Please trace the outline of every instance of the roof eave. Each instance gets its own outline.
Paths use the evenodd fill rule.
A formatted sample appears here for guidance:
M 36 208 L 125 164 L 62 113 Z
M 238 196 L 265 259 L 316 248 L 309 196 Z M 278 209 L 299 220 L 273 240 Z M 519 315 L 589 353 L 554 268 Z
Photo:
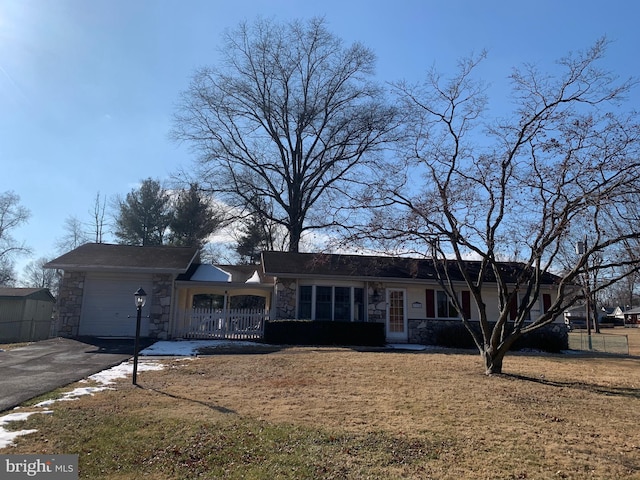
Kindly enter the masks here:
M 188 268 L 166 268 L 144 267 L 116 266 L 101 266 L 91 265 L 69 264 L 46 264 L 45 268 L 50 269 L 54 269 L 68 271 L 104 272 L 116 272 L 139 273 L 178 274 L 185 273 Z
M 254 288 L 257 289 L 273 289 L 274 285 L 275 284 L 263 283 L 229 282 L 203 281 L 181 280 L 175 282 L 176 287 L 221 287 L 231 289 L 241 288 L 248 289 Z

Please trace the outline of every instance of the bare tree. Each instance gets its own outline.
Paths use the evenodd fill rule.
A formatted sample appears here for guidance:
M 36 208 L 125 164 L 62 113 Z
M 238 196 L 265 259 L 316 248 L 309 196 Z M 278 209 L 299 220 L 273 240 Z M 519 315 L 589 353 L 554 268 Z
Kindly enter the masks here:
M 36 260 L 29 262 L 25 267 L 22 278 L 22 282 L 25 287 L 42 288 L 47 288 L 55 295 L 57 295 L 58 283 L 58 275 L 56 270 L 44 268 L 44 265 L 50 261 L 50 259 L 43 257 Z
M 89 211 L 91 217 L 93 230 L 95 234 L 95 243 L 103 243 L 104 237 L 105 216 L 106 208 L 106 197 L 101 197 L 100 192 L 97 192 L 94 202 L 93 209 Z
M 65 219 L 63 229 L 64 227 L 64 235 L 56 241 L 56 247 L 58 251 L 63 252 L 72 250 L 90 241 L 90 238 L 82 221 L 78 217 L 70 216 Z
M 483 359 L 486 374 L 501 373 L 505 354 L 517 339 L 554 321 L 565 309 L 584 299 L 583 289 L 575 288 L 580 278 L 597 270 L 600 276 L 596 292 L 639 270 L 640 256 L 630 253 L 622 257 L 611 253 L 624 243 L 632 244 L 636 253 L 640 234 L 640 217 L 632 204 L 640 188 L 640 131 L 637 115 L 621 108 L 624 95 L 635 85 L 633 81 L 618 81 L 612 74 L 597 67 L 608 44 L 603 38 L 586 51 L 560 59 L 558 77 L 542 73 L 534 65 L 525 65 L 511 73 L 515 110 L 511 116 L 487 122 L 487 90 L 474 76 L 476 67 L 486 55 L 460 61 L 458 74 L 448 80 L 432 69 L 425 82 L 417 85 L 396 84 L 399 100 L 412 115 L 405 128 L 409 141 L 403 145 L 407 161 L 394 165 L 387 165 L 379 193 L 379 206 L 366 226 L 369 235 L 394 244 L 400 249 L 413 246 L 440 264 L 454 261 L 464 278 L 464 283 L 475 301 L 480 326 L 478 334 L 459 304 L 458 285 L 447 277 L 445 268 L 439 279 L 466 324 Z M 557 297 L 540 316 L 529 318 L 534 305 L 538 305 L 542 278 L 557 274 Z M 500 310 L 496 319 L 487 317 L 486 281 L 495 277 Z M 572 240 L 588 234 L 587 247 L 563 269 L 560 260 L 562 250 L 573 249 Z M 516 279 L 508 282 L 501 262 L 515 254 L 520 262 Z M 466 265 L 468 258 L 480 259 L 480 269 L 474 274 Z M 512 302 L 518 302 L 516 319 L 510 322 Z
M 30 250 L 24 242 L 17 241 L 12 235 L 14 230 L 27 222 L 30 215 L 29 210 L 20 205 L 20 197 L 12 191 L 8 191 L 0 194 L 0 285 L 7 285 L 15 282 L 15 273 L 13 269 L 14 261 L 17 256 L 28 254 Z
M 394 126 L 397 111 L 386 104 L 382 89 L 371 81 L 375 60 L 374 54 L 359 43 L 348 46 L 328 32 L 323 19 L 314 19 L 305 23 L 297 21 L 286 24 L 260 20 L 251 25 L 245 23 L 226 35 L 221 53 L 224 57 L 219 68 L 201 68 L 194 76 L 188 90 L 182 94 L 173 132 L 175 139 L 188 142 L 200 155 L 199 179 L 207 179 L 212 190 L 221 194 L 232 207 L 246 208 L 285 227 L 289 236 L 288 251 L 298 251 L 303 231 L 324 228 L 334 223 L 336 209 L 329 209 L 329 203 L 343 201 L 342 189 L 347 181 L 357 179 L 357 167 L 384 144 Z

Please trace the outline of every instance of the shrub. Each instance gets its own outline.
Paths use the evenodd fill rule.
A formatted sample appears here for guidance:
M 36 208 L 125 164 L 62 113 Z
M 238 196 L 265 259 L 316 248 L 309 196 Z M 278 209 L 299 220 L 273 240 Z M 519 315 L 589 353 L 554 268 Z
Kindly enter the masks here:
M 264 341 L 270 344 L 303 345 L 344 345 L 367 346 L 381 346 L 385 345 L 384 323 L 363 322 L 320 321 L 299 320 L 278 320 L 265 322 Z

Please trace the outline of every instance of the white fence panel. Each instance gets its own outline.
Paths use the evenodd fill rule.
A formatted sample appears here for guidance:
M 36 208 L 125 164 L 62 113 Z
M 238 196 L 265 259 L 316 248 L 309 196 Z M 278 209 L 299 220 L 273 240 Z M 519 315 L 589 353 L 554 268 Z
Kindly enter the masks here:
M 216 309 L 196 308 L 185 312 L 182 332 L 179 333 L 182 338 L 201 339 L 262 339 L 264 332 L 264 323 L 269 317 L 269 311 L 264 309 Z

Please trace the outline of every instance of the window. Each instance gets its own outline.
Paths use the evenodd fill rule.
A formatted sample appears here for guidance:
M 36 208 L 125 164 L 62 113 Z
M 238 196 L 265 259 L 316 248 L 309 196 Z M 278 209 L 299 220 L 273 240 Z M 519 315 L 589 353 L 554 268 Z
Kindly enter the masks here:
M 365 321 L 364 289 L 359 287 L 329 286 L 300 286 L 298 298 L 298 318 L 302 319 L 325 320 L 348 321 Z
M 320 286 L 316 286 L 316 300 L 315 307 L 316 305 L 315 320 L 332 320 L 332 287 Z
M 193 298 L 192 308 L 199 308 L 211 310 L 222 309 L 224 306 L 224 295 L 208 294 L 195 294 Z
M 298 319 L 312 319 L 312 286 L 302 286 L 299 288 L 298 305 Z
M 351 287 L 334 287 L 334 320 L 351 321 Z
M 454 305 L 449 299 L 448 295 L 443 291 L 436 291 L 437 311 L 437 318 L 458 318 L 458 313 Z

